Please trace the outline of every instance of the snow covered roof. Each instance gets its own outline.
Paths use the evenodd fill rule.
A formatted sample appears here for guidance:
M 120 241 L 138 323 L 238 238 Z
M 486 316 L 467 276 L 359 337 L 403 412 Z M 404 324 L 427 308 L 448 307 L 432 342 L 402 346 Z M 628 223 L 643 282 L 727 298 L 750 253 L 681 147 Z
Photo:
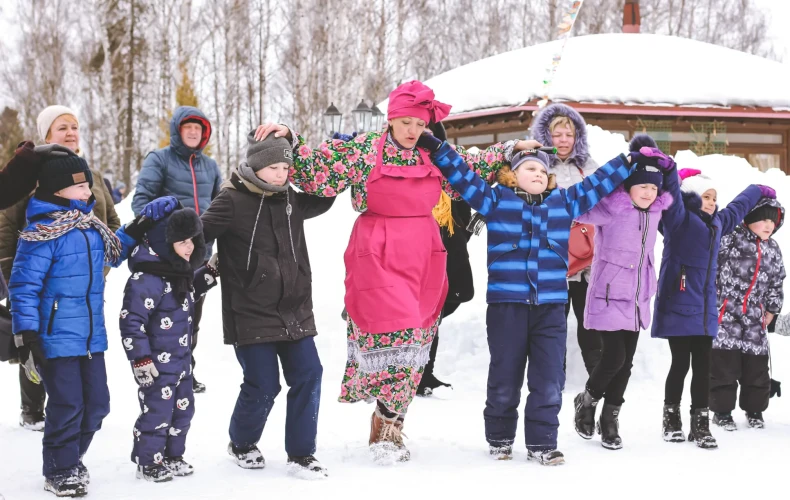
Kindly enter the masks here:
M 601 104 L 712 107 L 740 106 L 773 108 L 778 111 L 790 111 L 790 66 L 746 53 L 686 38 L 647 34 L 603 34 L 569 38 L 550 90 L 550 100 Z M 438 99 L 453 106 L 452 114 L 517 106 L 542 97 L 544 77 L 560 42 L 555 41 L 512 51 L 474 62 L 429 79 L 426 84 L 433 88 Z

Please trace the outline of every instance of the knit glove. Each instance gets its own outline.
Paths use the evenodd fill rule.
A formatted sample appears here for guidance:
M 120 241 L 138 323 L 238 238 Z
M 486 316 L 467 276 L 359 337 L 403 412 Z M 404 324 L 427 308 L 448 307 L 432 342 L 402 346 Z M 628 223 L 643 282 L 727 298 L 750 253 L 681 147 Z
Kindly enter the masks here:
M 357 132 L 353 132 L 351 135 L 339 133 L 340 132 L 336 132 L 332 137 L 333 140 L 340 140 L 344 142 L 347 142 L 351 140 L 357 136 Z
M 162 219 L 174 211 L 177 207 L 179 203 L 175 197 L 171 196 L 163 196 L 148 203 L 140 213 L 156 222 Z
M 214 253 L 209 260 L 206 265 L 209 272 L 216 278 L 220 275 L 218 267 L 218 253 Z
M 781 386 L 780 388 L 781 383 L 777 380 L 771 379 L 770 397 L 781 397 Z
M 776 199 L 776 193 L 774 189 L 768 186 L 762 185 L 758 185 L 756 186 L 760 189 L 761 195 L 762 197 L 772 199 Z
M 19 361 L 23 368 L 28 379 L 35 384 L 41 384 L 42 380 L 37 366 L 47 366 L 47 361 L 39 343 L 39 337 L 37 332 L 30 330 L 26 330 L 15 334 L 14 338 L 18 353 Z
M 417 142 L 417 147 L 427 149 L 431 153 L 436 153 L 444 142 L 429 132 L 423 132 Z
M 34 146 L 33 151 L 43 159 L 48 159 L 60 157 L 77 156 L 76 153 L 69 148 L 58 144 L 43 144 L 45 145 Z
M 701 171 L 696 169 L 684 168 L 685 169 L 681 169 L 678 173 L 681 180 L 681 181 L 689 177 L 699 175 L 703 172 Z
M 652 166 L 665 171 L 670 170 L 676 167 L 674 160 L 657 148 L 643 147 L 637 152 L 633 152 L 630 154 L 631 158 L 631 165 L 638 164 L 645 166 Z
M 154 378 L 159 376 L 159 373 L 150 357 L 144 357 L 133 362 L 133 370 L 135 378 L 139 386 L 143 387 L 147 387 L 152 385 L 154 381 Z

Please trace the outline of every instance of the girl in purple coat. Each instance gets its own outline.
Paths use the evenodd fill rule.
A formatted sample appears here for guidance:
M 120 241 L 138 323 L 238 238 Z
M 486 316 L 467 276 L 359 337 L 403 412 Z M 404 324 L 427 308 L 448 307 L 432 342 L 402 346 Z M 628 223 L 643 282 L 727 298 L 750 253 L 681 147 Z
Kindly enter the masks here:
M 629 378 L 640 330 L 648 327 L 651 319 L 650 302 L 657 289 L 653 251 L 662 214 L 674 201 L 669 192 L 661 192 L 665 176 L 677 176 L 677 171 L 673 160 L 660 152 L 650 136 L 641 134 L 634 137 L 630 145 L 631 155 L 640 155 L 644 160 L 638 161 L 634 173 L 618 188 L 587 213 L 580 217 L 578 221 L 595 225 L 595 250 L 584 315 L 584 327 L 600 336 L 603 346 L 601 359 L 590 374 L 585 390 L 575 397 L 575 429 L 582 438 L 591 439 L 594 433 L 596 408 L 600 399 L 605 399 L 597 429 L 602 438 L 602 447 L 615 450 L 622 448 L 622 441 L 618 433 L 618 417 Z M 661 169 L 648 165 L 648 158 L 659 165 Z
M 202 266 L 206 252 L 201 220 L 193 209 L 180 207 L 169 216 L 157 223 L 147 233 L 145 239 L 132 253 L 129 263 L 132 274 L 126 285 L 120 319 L 122 342 L 139 386 L 138 394 L 141 411 L 133 430 L 133 447 L 131 459 L 137 466 L 137 478 L 155 482 L 169 481 L 175 476 L 185 476 L 193 474 L 193 467 L 183 460 L 186 438 L 194 412 L 191 355 L 196 300 L 216 283 L 217 272 L 214 265 Z

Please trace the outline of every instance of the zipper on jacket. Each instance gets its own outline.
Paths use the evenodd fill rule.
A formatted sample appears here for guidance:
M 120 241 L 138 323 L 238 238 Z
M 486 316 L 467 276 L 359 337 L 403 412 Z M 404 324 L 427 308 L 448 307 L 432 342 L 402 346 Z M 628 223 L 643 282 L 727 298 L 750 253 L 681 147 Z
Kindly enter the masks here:
M 685 265 L 681 265 L 680 287 L 680 291 L 685 291 L 686 289 L 686 270 Z
M 704 305 L 703 310 L 703 317 L 704 333 L 707 337 L 709 335 L 708 330 L 707 315 L 708 307 L 707 292 L 713 258 L 714 258 L 713 254 L 714 246 L 713 244 L 715 236 L 715 229 L 711 224 L 708 227 L 710 233 L 709 248 L 709 259 L 707 267 L 705 281 L 703 287 L 703 301 Z
M 192 179 L 193 185 L 193 195 L 195 207 L 195 212 L 200 216 L 200 212 L 198 199 L 198 195 L 195 171 L 193 165 L 193 159 L 197 156 L 194 154 L 192 154 L 189 159 L 189 164 L 191 172 Z
M 609 298 L 610 288 L 610 284 L 607 283 L 606 288 L 606 293 L 605 298 L 607 306 L 609 305 Z
M 90 299 L 90 292 L 92 287 L 93 277 L 93 267 L 90 243 L 87 235 L 84 231 L 80 231 L 85 239 L 88 252 L 89 274 L 89 281 L 88 288 L 86 292 L 86 303 L 88 308 L 90 325 L 89 335 L 86 343 L 87 355 L 89 359 L 93 359 L 90 350 L 90 345 L 94 328 L 92 310 Z
M 55 300 L 51 309 L 51 314 L 49 319 L 47 333 L 48 335 L 52 335 L 53 326 L 54 322 L 55 314 L 57 312 L 58 308 L 58 302 L 59 301 Z
M 747 311 L 747 306 L 749 297 L 752 291 L 757 279 L 760 268 L 761 260 L 761 241 L 759 237 L 757 239 L 757 261 L 755 271 L 750 284 L 748 288 L 744 297 L 743 306 L 743 313 L 745 314 Z
M 640 226 L 641 224 L 642 215 L 644 214 L 645 220 L 644 228 L 642 233 L 641 252 L 640 259 L 637 271 L 637 285 L 635 299 L 635 331 L 639 331 L 641 322 L 640 318 L 639 303 L 639 296 L 641 288 L 641 270 L 643 265 L 645 253 L 646 240 L 649 227 L 649 214 L 640 211 Z

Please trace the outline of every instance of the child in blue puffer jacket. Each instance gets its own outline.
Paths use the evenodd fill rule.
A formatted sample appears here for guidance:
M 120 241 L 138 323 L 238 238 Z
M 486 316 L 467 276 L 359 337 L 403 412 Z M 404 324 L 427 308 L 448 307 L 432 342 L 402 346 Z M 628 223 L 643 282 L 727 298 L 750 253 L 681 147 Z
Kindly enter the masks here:
M 137 466 L 137 477 L 154 482 L 169 481 L 175 476 L 189 476 L 194 468 L 183 459 L 187 434 L 195 411 L 192 378 L 191 349 L 196 301 L 216 284 L 217 271 L 214 265 L 202 266 L 207 251 L 200 219 L 192 208 L 176 209 L 169 217 L 156 223 L 146 236 L 145 241 L 135 248 L 129 261 L 132 274 L 126 285 L 120 319 L 120 330 L 124 347 L 139 388 L 138 394 L 141 411 L 133 430 L 134 440 L 131 459 Z
M 124 261 L 147 225 L 176 203 L 172 198 L 151 203 L 142 217 L 114 234 L 91 212 L 95 201 L 90 190 L 94 179 L 85 160 L 75 155 L 48 160 L 42 165 L 37 190 L 27 208 L 28 226 L 21 234 L 10 278 L 12 325 L 22 364 L 29 379 L 35 383 L 43 382 L 48 396 L 43 443 L 43 469 L 46 490 L 58 496 L 80 496 L 87 493 L 88 473 L 82 461 L 94 435 L 109 412 L 109 393 L 103 352 L 108 348 L 104 319 L 104 266 L 116 267 Z

